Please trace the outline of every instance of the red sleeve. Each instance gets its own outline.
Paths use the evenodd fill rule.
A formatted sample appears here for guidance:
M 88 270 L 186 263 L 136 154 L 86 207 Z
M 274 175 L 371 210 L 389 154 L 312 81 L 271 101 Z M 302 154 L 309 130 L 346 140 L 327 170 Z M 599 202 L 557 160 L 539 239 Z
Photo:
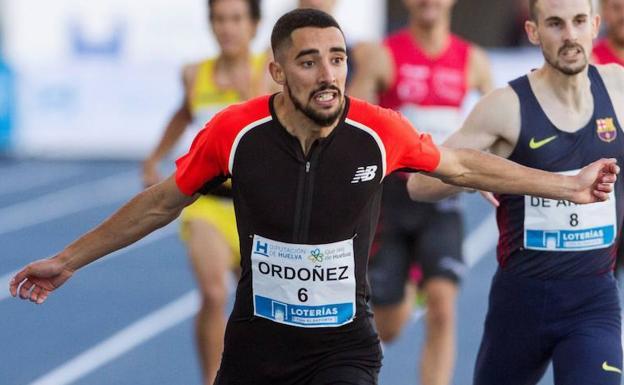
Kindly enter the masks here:
M 270 117 L 269 104 L 269 95 L 265 95 L 240 104 L 234 104 L 215 115 L 196 136 L 188 153 L 177 160 L 175 180 L 178 187 L 183 193 L 190 196 L 198 192 L 203 192 L 219 185 L 231 176 L 230 164 L 230 157 L 238 135 L 255 126 Z
M 386 175 L 398 170 L 433 171 L 437 168 L 440 161 L 440 153 L 438 147 L 434 144 L 430 135 L 425 133 L 419 133 L 403 115 L 395 111 L 372 105 L 360 100 L 351 98 L 351 103 L 348 117 L 353 120 L 375 131 L 383 143 L 386 159 Z
M 438 148 L 434 143 L 430 134 L 418 132 L 403 115 L 392 110 L 393 119 L 388 123 L 389 131 L 387 148 L 391 148 L 387 150 L 388 168 L 388 173 L 401 169 L 408 169 L 416 171 L 424 171 L 429 172 L 433 171 L 438 167 L 440 160 L 440 153 Z
M 226 143 L 226 135 L 220 135 L 219 128 L 223 119 L 223 111 L 208 122 L 195 138 L 188 153 L 179 158 L 176 162 L 176 173 L 175 178 L 178 188 L 185 194 L 190 196 L 196 193 L 207 183 L 220 177 L 225 178 L 228 174 L 228 161 L 229 153 L 228 149 L 232 147 Z

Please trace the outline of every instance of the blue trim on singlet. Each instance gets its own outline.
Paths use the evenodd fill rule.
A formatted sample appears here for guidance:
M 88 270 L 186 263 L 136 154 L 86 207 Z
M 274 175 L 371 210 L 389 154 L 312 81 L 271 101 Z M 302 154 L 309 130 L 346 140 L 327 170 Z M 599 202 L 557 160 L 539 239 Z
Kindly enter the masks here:
M 594 112 L 588 123 L 576 132 L 566 132 L 559 129 L 552 123 L 540 105 L 531 87 L 528 76 L 521 77 L 509 83 L 518 96 L 520 102 L 521 124 L 520 134 L 516 145 L 509 159 L 520 164 L 553 172 L 576 170 L 600 158 L 617 158 L 619 164 L 624 164 L 624 134 L 605 86 L 596 67 L 590 65 L 588 71 L 594 103 Z M 500 198 L 501 204 L 497 212 L 500 234 L 497 255 L 503 269 L 523 276 L 545 278 L 568 278 L 599 274 L 612 270 L 617 242 L 610 246 L 599 249 L 579 251 L 549 251 L 524 249 L 524 228 L 525 202 L 523 196 L 502 194 Z M 615 186 L 617 233 L 622 227 L 622 220 L 624 212 L 624 185 L 620 179 Z M 613 118 L 616 137 L 609 142 L 605 141 L 605 134 L 599 135 L 597 131 L 598 119 Z M 557 138 L 536 149 L 531 149 L 529 145 L 532 139 L 537 143 L 551 137 Z

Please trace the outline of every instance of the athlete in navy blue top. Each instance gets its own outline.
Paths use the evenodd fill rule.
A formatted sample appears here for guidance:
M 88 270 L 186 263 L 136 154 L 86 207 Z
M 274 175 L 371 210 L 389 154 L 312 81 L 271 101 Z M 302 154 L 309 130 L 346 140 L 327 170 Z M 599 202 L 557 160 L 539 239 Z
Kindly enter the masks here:
M 368 289 L 366 276 L 367 260 L 378 212 L 382 181 L 388 173 L 399 170 L 423 171 L 456 184 L 508 193 L 540 195 L 554 199 L 566 199 L 581 203 L 604 201 L 612 189 L 618 169 L 613 160 L 600 160 L 583 169 L 577 176 L 564 176 L 529 168 L 476 150 L 437 148 L 427 134 L 419 134 L 399 113 L 345 97 L 346 51 L 344 36 L 334 18 L 322 12 L 307 9 L 289 12 L 277 21 L 272 37 L 275 61 L 270 64 L 270 73 L 284 91 L 271 97 L 267 96 L 229 107 L 214 117 L 197 136 L 188 154 L 178 160 L 175 175 L 139 194 L 109 219 L 50 259 L 38 261 L 21 270 L 10 282 L 11 293 L 40 304 L 81 267 L 140 238 L 173 220 L 184 206 L 230 177 L 240 240 L 242 271 L 233 311 L 226 330 L 223 358 L 215 384 L 224 385 L 375 385 L 381 361 L 380 347 L 367 305 Z
M 487 320 L 475 372 L 474 385 L 528 385 L 537 383 L 552 359 L 556 385 L 620 384 L 622 364 L 619 300 L 613 273 L 614 257 L 623 217 L 624 185 L 619 180 L 609 201 L 587 205 L 577 205 L 566 201 L 507 194 L 497 195 L 500 205 L 496 214 L 500 233 L 497 251 L 499 268 L 492 285 Z M 475 108 L 462 128 L 444 144 L 450 146 L 467 146 L 492 152 L 524 165 L 564 174 L 573 174 L 587 164 L 602 157 L 612 157 L 624 162 L 624 140 L 621 123 L 624 118 L 624 70 L 617 66 L 588 66 L 588 59 L 599 22 L 587 0 L 566 1 L 538 0 L 532 10 L 532 20 L 526 23 L 530 40 L 541 47 L 546 61 L 541 68 L 486 96 Z M 455 193 L 457 189 L 418 175 L 413 175 L 409 182 L 411 197 L 419 199 L 431 199 Z

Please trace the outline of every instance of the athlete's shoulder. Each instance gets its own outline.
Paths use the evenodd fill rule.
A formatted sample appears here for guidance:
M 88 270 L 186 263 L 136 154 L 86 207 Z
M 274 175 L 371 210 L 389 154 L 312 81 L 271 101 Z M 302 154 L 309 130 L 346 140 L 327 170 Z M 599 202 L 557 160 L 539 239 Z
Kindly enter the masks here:
M 403 28 L 389 34 L 384 40 L 384 44 L 392 46 L 393 45 L 399 45 L 404 44 L 410 40 L 410 34 L 408 29 L 407 28 Z
M 607 85 L 608 88 L 615 88 L 621 90 L 624 85 L 624 67 L 617 63 L 609 63 L 607 64 L 595 65 L 599 73 L 603 80 Z M 617 87 L 608 87 L 614 85 Z
M 196 61 L 187 63 L 183 65 L 182 70 L 182 74 L 185 76 L 194 76 L 200 69 L 204 67 L 213 65 L 216 60 L 216 57 L 209 57 L 201 60 Z
M 355 122 L 371 128 L 377 131 L 378 129 L 398 124 L 403 125 L 410 125 L 410 123 L 397 111 L 372 104 L 360 99 L 350 97 L 350 104 L 347 119 L 351 122 Z
M 493 136 L 506 138 L 511 142 L 517 134 L 521 124 L 520 102 L 519 95 L 508 85 L 503 87 L 494 89 L 483 96 L 474 107 L 465 121 L 461 129 L 464 133 L 472 135 L 488 134 Z
M 484 104 L 490 107 L 498 107 L 507 110 L 508 108 L 519 104 L 519 96 L 513 89 L 510 85 L 505 85 L 505 86 L 494 89 L 483 96 L 479 102 L 479 104 Z
M 472 47 L 476 47 L 476 44 L 460 36 L 455 34 L 451 34 L 450 38 L 451 40 L 451 44 L 455 47 L 459 47 L 463 48 L 468 49 Z
M 242 102 L 233 104 L 227 107 L 213 117 L 213 120 L 228 127 L 226 129 L 238 131 L 252 124 L 264 119 L 270 118 L 271 114 L 269 106 L 271 95 L 264 95 Z
M 185 87 L 189 87 L 193 85 L 197 79 L 198 75 L 201 70 L 212 66 L 216 60 L 216 58 L 206 58 L 201 60 L 187 63 L 183 65 L 181 70 L 181 74 Z

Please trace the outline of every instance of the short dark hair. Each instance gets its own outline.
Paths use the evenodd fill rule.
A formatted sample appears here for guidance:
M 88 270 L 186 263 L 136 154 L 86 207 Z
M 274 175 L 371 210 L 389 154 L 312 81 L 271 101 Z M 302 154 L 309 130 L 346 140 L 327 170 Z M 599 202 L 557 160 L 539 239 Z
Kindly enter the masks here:
M 530 19 L 535 22 L 539 21 L 538 20 L 537 9 L 537 4 L 539 0 L 529 0 L 529 11 Z M 592 0 L 588 0 L 591 9 L 593 12 L 593 2 Z
M 320 10 L 304 8 L 305 9 L 296 9 L 287 13 L 280 17 L 274 26 L 271 36 L 271 45 L 274 57 L 277 57 L 276 52 L 283 44 L 291 39 L 291 35 L 295 30 L 306 27 L 325 28 L 335 27 L 344 35 L 342 30 L 336 20 L 330 15 Z
M 249 9 L 249 13 L 252 20 L 256 22 L 260 21 L 261 15 L 261 11 L 260 0 L 246 0 Z M 215 3 L 221 0 L 208 0 L 208 6 L 211 19 L 212 17 L 212 10 Z

